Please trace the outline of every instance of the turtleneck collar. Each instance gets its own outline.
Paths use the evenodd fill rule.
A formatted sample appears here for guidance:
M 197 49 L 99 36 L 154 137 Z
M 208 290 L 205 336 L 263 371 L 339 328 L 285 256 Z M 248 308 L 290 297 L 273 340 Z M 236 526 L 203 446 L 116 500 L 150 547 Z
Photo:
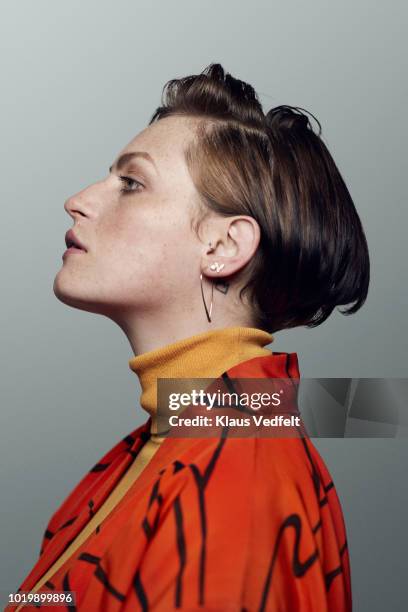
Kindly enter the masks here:
M 142 407 L 152 418 L 151 432 L 156 433 L 155 417 L 157 398 L 157 378 L 214 378 L 219 376 L 225 371 L 243 361 L 256 357 L 270 355 L 271 351 L 263 347 L 274 340 L 273 336 L 269 333 L 260 329 L 251 327 L 236 326 L 203 332 L 133 357 L 129 361 L 129 366 L 138 376 L 142 390 L 140 401 Z

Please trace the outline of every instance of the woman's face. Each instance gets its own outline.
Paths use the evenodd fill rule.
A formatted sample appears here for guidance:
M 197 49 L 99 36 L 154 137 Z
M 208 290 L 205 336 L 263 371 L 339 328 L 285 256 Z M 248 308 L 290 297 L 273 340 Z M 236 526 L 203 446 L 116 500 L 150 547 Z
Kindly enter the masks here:
M 70 253 L 64 257 L 62 266 L 54 279 L 54 293 L 63 302 L 81 309 L 113 316 L 128 313 L 149 313 L 165 309 L 170 313 L 182 303 L 187 312 L 192 306 L 191 289 L 196 286 L 198 298 L 201 256 L 207 251 L 191 227 L 191 219 L 196 210 L 198 196 L 184 160 L 184 148 L 193 135 L 194 120 L 183 117 L 168 117 L 149 126 L 135 137 L 119 154 L 106 178 L 87 187 L 67 200 L 64 207 L 74 222 L 71 229 L 87 251 Z

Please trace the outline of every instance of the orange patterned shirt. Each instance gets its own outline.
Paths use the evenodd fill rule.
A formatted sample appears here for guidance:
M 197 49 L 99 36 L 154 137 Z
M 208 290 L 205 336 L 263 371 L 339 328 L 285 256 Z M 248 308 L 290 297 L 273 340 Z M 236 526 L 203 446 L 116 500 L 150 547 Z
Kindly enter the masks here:
M 198 611 L 349 612 L 352 608 L 349 558 L 344 521 L 338 495 L 327 468 L 309 438 L 167 438 L 120 502 L 76 552 L 39 591 L 76 591 L 76 604 L 65 608 L 87 612 L 169 611 L 174 610 Z M 29 591 L 84 527 L 113 489 L 150 435 L 151 418 L 120 441 L 87 473 L 52 517 L 44 534 L 40 558 L 18 590 Z M 296 353 L 273 353 L 245 361 L 227 370 L 223 376 L 241 378 L 300 378 Z M 50 611 L 65 609 L 60 605 L 45 608 Z M 34 606 L 26 606 L 23 610 L 35 610 Z

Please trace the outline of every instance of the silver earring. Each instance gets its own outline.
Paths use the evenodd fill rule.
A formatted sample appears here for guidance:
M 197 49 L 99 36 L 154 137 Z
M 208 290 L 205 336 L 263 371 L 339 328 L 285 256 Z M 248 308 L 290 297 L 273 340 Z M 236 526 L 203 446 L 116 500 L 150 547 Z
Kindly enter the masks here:
M 200 273 L 200 277 L 201 291 L 203 302 L 207 318 L 210 323 L 211 321 L 211 317 L 213 305 L 213 300 L 214 284 L 211 280 L 212 287 L 211 288 L 211 298 L 210 307 L 208 310 L 205 300 L 203 288 L 203 277 L 202 273 Z

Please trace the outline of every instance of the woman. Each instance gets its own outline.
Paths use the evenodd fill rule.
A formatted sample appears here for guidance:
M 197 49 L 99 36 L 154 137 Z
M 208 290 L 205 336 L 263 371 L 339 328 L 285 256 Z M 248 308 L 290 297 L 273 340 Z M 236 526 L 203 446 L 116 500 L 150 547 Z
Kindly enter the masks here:
M 276 106 L 265 115 L 252 87 L 224 72 L 221 64 L 212 64 L 201 73 L 166 83 L 162 106 L 157 109 L 148 126 L 125 147 L 114 162 L 107 177 L 71 197 L 64 206 L 74 223 L 66 238 L 68 249 L 54 283 L 54 294 L 67 305 L 107 316 L 123 329 L 136 355 L 128 363 L 142 384 L 141 406 L 150 416 L 145 423 L 119 442 L 88 472 L 48 522 L 38 562 L 19 589 L 23 591 L 73 591 L 77 602 L 70 609 L 85 610 L 314 610 L 351 610 L 350 570 L 345 527 L 336 490 L 323 461 L 308 438 L 166 437 L 157 427 L 157 378 L 299 378 L 297 354 L 273 353 L 266 348 L 277 330 L 321 324 L 338 305 L 348 306 L 346 313 L 356 312 L 366 300 L 369 281 L 369 257 L 363 229 L 346 186 L 328 150 L 306 116 L 296 107 Z

